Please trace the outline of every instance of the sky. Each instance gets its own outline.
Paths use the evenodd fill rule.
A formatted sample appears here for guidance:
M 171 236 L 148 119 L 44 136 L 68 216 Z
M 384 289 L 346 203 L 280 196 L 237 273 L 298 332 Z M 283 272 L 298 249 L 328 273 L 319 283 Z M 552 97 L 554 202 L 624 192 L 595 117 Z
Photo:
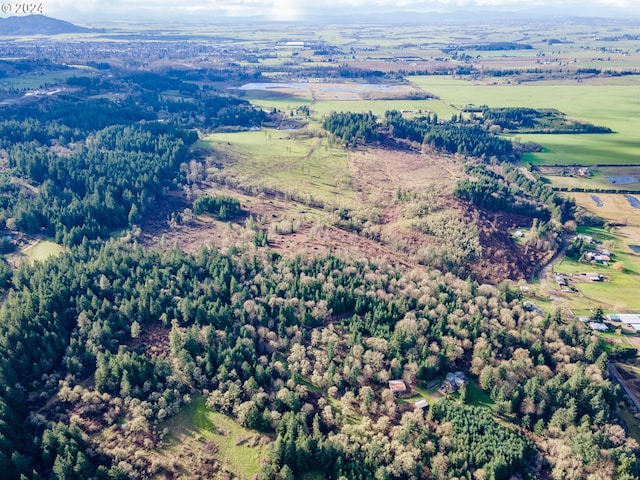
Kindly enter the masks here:
M 110 20 L 163 20 L 169 22 L 173 20 L 197 20 L 210 21 L 216 18 L 234 17 L 239 19 L 258 16 L 268 20 L 287 21 L 305 20 L 317 15 L 330 15 L 349 18 L 358 16 L 402 11 L 427 12 L 458 12 L 505 10 L 523 13 L 531 12 L 564 15 L 575 13 L 576 16 L 640 16 L 640 0 L 186 0 L 43 0 L 43 13 L 48 16 L 81 23 Z

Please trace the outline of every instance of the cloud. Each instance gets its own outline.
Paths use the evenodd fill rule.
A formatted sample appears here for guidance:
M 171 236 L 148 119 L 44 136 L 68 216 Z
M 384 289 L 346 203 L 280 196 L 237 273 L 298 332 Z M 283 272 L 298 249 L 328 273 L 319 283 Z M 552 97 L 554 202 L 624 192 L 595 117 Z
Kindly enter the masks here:
M 47 0 L 44 14 L 64 19 L 69 18 L 82 19 L 87 22 L 97 19 L 134 19 L 175 20 L 182 16 L 194 16 L 201 15 L 204 21 L 208 15 L 221 15 L 233 17 L 260 16 L 275 20 L 297 20 L 310 13 L 339 14 L 342 10 L 347 14 L 357 11 L 368 13 L 381 13 L 400 10 L 431 11 L 476 7 L 483 8 L 498 8 L 507 7 L 512 10 L 521 10 L 530 8 L 556 10 L 560 8 L 566 12 L 571 5 L 579 6 L 578 13 L 597 11 L 604 14 L 612 9 L 626 9 L 633 14 L 639 0 L 521 0 L 517 2 L 510 0 L 325 0 L 321 2 L 314 0 L 191 0 L 185 3 L 174 0 Z

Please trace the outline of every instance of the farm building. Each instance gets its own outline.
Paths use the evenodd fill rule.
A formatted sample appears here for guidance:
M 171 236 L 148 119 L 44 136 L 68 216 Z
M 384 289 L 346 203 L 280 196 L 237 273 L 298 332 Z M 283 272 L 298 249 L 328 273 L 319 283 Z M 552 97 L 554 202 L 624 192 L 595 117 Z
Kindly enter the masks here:
M 568 285 L 568 281 L 563 275 L 559 274 L 555 275 L 555 277 L 557 284 L 561 287 L 567 287 Z
M 426 400 L 422 399 L 415 402 L 414 405 L 415 408 L 423 409 L 427 407 L 428 407 L 428 403 Z
M 461 371 L 455 372 L 449 372 L 446 376 L 439 391 L 444 394 L 452 393 L 458 390 L 462 385 L 466 385 L 468 382 L 466 375 Z
M 588 325 L 592 330 L 601 331 L 608 331 L 608 327 L 606 324 L 598 322 L 589 322 Z
M 407 392 L 407 387 L 404 381 L 400 380 L 391 380 L 388 382 L 390 390 L 395 394 L 393 395 L 400 395 Z
M 579 234 L 575 237 L 578 239 L 584 240 L 582 241 L 589 244 L 595 243 L 593 237 L 586 235 L 582 234 Z
M 635 323 L 640 324 L 640 314 L 609 314 L 608 316 L 609 320 L 614 321 L 618 321 L 627 324 L 633 324 Z

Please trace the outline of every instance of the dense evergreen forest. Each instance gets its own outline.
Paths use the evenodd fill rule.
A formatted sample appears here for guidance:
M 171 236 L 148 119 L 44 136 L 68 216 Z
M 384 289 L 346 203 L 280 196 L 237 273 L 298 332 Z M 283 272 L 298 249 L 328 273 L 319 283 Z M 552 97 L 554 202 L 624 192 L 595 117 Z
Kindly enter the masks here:
M 383 124 L 378 124 L 376 120 L 371 113 L 367 115 L 348 113 L 334 113 L 325 119 L 323 127 L 346 145 L 355 145 L 359 142 L 366 143 L 382 139 L 382 128 L 390 138 L 406 140 L 417 143 L 427 145 L 439 151 L 483 159 L 487 161 L 493 157 L 501 161 L 510 161 L 516 159 L 517 155 L 511 142 L 494 136 L 486 129 L 479 125 L 456 118 L 448 122 L 441 122 L 436 115 L 423 116 L 411 119 L 405 118 L 399 111 L 387 111 Z
M 166 471 L 144 454 L 162 448 L 166 422 L 196 398 L 271 441 L 257 477 L 261 480 L 294 479 L 309 471 L 328 479 L 529 478 L 637 478 L 636 441 L 627 438 L 618 418 L 619 389 L 607 377 L 607 355 L 596 338 L 579 322 L 526 309 L 519 291 L 504 283 L 494 287 L 435 269 L 400 267 L 333 256 L 283 256 L 265 247 L 267 238 L 223 252 L 204 247 L 194 256 L 175 248 L 143 249 L 132 236 L 116 237 L 115 230 L 137 224 L 159 198 L 180 185 L 190 148 L 198 137 L 192 127 L 245 129 L 260 124 L 269 115 L 238 99 L 208 91 L 181 78 L 139 73 L 109 80 L 73 79 L 69 84 L 95 94 L 123 84 L 130 95 L 119 102 L 79 99 L 72 95 L 5 109 L 1 126 L 2 170 L 0 178 L 1 226 L 8 232 L 47 233 L 66 246 L 65 252 L 41 262 L 24 262 L 13 271 L 0 261 L 0 281 L 4 294 L 0 315 L 0 471 L 7 479 L 143 479 L 156 475 L 179 476 L 179 467 Z M 346 144 L 377 141 L 384 135 L 427 144 L 439 150 L 482 159 L 512 160 L 511 143 L 493 136 L 481 126 L 458 121 L 442 124 L 432 116 L 407 121 L 392 111 L 380 126 L 372 114 L 333 114 L 323 126 Z M 506 166 L 502 176 L 480 162 L 466 170 L 471 179 L 458 185 L 458 195 L 487 208 L 513 209 L 536 218 L 568 220 L 575 206 Z M 412 389 L 423 389 L 456 369 L 465 372 L 472 382 L 423 410 L 391 393 L 387 381 L 400 378 Z M 245 214 L 235 198 L 201 195 L 193 204 L 195 212 L 231 221 Z M 461 253 L 450 260 L 453 265 L 478 258 L 477 236 L 460 233 Z M 442 216 L 423 222 L 422 229 L 434 231 L 448 228 L 450 217 Z M 190 101 L 160 98 L 166 88 L 190 97 Z M 488 190 L 505 194 L 509 204 L 492 200 Z M 119 436 L 116 445 L 102 440 L 105 430 Z M 479 394 L 487 406 L 476 406 Z
M 485 122 L 514 132 L 525 133 L 577 134 L 594 133 L 612 133 L 611 129 L 607 127 L 597 126 L 584 122 L 580 122 L 569 119 L 558 111 L 554 109 L 544 109 L 544 110 L 529 108 L 494 108 L 482 107 L 480 111 Z

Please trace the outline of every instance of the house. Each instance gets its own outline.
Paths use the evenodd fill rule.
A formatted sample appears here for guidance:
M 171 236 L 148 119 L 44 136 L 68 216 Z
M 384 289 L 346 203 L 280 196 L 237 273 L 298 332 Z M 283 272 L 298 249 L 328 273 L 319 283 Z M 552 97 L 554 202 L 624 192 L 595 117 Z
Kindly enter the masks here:
M 446 375 L 441 387 L 439 391 L 444 394 L 452 393 L 458 390 L 462 385 L 465 385 L 469 382 L 466 376 L 461 370 L 456 372 L 450 372 Z
M 399 395 L 403 394 L 407 392 L 407 387 L 404 381 L 400 380 L 391 380 L 388 382 L 390 390 L 392 391 L 394 395 Z

